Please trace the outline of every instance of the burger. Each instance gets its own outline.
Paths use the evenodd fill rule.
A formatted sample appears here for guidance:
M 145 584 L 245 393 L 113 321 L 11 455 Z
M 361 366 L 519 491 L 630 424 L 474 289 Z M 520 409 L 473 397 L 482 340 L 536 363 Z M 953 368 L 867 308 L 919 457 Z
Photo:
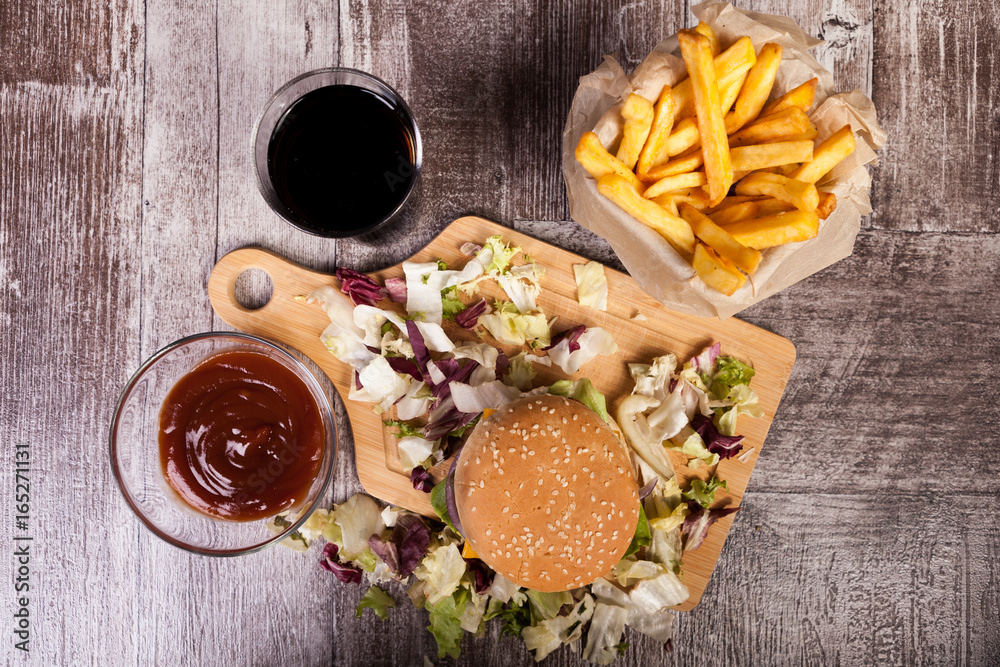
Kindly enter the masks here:
M 454 475 L 455 504 L 465 538 L 478 557 L 497 572 L 522 587 L 545 592 L 565 591 L 588 585 L 610 572 L 628 549 L 639 521 L 640 507 L 637 484 L 626 447 L 602 418 L 579 401 L 553 395 L 534 395 L 514 401 L 481 420 L 469 436 L 457 460 Z

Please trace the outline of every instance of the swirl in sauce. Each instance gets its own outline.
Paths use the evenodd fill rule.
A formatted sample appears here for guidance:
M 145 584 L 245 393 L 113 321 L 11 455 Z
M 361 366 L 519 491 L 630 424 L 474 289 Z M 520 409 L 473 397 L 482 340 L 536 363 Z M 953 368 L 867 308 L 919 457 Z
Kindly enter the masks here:
M 258 352 L 226 351 L 207 358 L 180 379 L 169 392 L 161 408 L 159 440 L 163 475 L 180 498 L 194 509 L 214 517 L 236 521 L 248 521 L 269 517 L 303 502 L 317 474 L 323 456 L 325 432 L 318 404 L 303 381 L 281 363 Z

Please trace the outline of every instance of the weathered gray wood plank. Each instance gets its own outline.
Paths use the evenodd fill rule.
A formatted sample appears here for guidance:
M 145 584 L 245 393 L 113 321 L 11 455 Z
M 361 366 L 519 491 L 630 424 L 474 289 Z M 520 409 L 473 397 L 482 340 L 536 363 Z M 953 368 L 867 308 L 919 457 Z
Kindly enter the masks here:
M 931 2 L 897 3 L 876 0 L 875 7 L 873 100 L 880 112 L 880 120 L 889 137 L 882 164 L 875 172 L 873 225 L 879 228 L 913 231 L 996 232 L 1000 230 L 1000 108 L 996 82 L 1000 79 L 1000 43 L 996 37 L 1000 20 L 1000 5 L 988 0 L 941 4 Z
M 0 18 L 0 208 L 0 435 L 7 467 L 0 480 L 4 504 L 2 532 L 8 555 L 0 561 L 6 590 L 4 605 L 11 620 L 15 605 L 13 536 L 32 536 L 28 597 L 32 631 L 30 656 L 15 655 L 12 620 L 5 623 L 3 653 L 8 664 L 81 664 L 101 655 L 117 655 L 134 662 L 138 643 L 133 623 L 138 602 L 134 587 L 111 594 L 109 588 L 132 563 L 137 524 L 121 500 L 107 464 L 107 427 L 114 398 L 109 386 L 125 379 L 138 362 L 139 256 L 136 241 L 141 199 L 141 87 L 142 49 L 132 38 L 141 27 L 141 10 L 128 3 L 80 3 L 50 8 L 5 2 Z M 28 445 L 32 456 L 29 474 L 30 516 L 26 532 L 15 528 L 14 446 Z M 82 17 L 104 27 L 91 31 L 77 28 Z M 95 633 L 94 618 L 100 618 L 105 630 Z
M 218 4 L 71 1 L 52 7 L 17 0 L 0 5 L 0 439 L 33 447 L 33 529 L 37 541 L 33 649 L 26 664 L 418 664 L 435 650 L 425 617 L 395 588 L 399 607 L 387 623 L 353 614 L 361 590 L 339 584 L 306 556 L 277 548 L 233 561 L 190 557 L 157 541 L 130 516 L 107 469 L 106 429 L 117 392 L 144 356 L 181 335 L 218 326 L 205 299 L 205 280 L 215 260 L 230 248 L 259 243 L 323 271 L 339 264 L 371 270 L 410 256 L 457 215 L 475 212 L 615 266 L 608 244 L 568 221 L 557 160 L 560 133 L 577 78 L 615 51 L 630 68 L 663 36 L 694 22 L 685 3 L 557 3 L 542 10 L 524 2 L 449 5 L 368 1 Z M 874 213 L 850 258 L 743 313 L 746 319 L 791 338 L 798 345 L 798 364 L 704 605 L 678 620 L 672 654 L 638 636 L 620 664 L 994 664 L 1000 661 L 1000 557 L 995 456 L 998 392 L 989 363 L 1000 351 L 997 264 L 998 189 L 997 6 L 981 0 L 950 5 L 863 0 L 798 3 L 756 0 L 749 9 L 789 15 L 829 43 L 816 51 L 843 89 L 871 90 L 890 141 L 874 174 Z M 424 132 L 426 162 L 420 190 L 400 223 L 365 239 L 337 244 L 300 235 L 271 214 L 256 192 L 249 157 L 249 130 L 264 101 L 284 80 L 309 69 L 332 64 L 360 67 L 384 78 L 410 101 Z M 485 638 L 464 640 L 462 664 L 533 664 L 518 639 L 497 640 L 495 623 Z M 357 490 L 349 428 L 341 410 L 341 447 L 334 497 L 339 501 Z M 0 475 L 0 498 L 13 496 L 13 477 Z M 564 649 L 546 664 L 580 664 Z

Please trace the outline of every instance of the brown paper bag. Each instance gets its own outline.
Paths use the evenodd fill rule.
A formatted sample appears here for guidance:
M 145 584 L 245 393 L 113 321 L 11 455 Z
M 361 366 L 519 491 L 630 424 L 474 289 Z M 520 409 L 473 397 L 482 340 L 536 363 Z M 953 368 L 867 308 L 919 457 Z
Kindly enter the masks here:
M 673 310 L 700 316 L 726 318 L 851 254 L 862 216 L 871 212 L 869 193 L 871 180 L 865 165 L 876 162 L 875 151 L 885 143 L 886 135 L 878 125 L 873 102 L 860 92 L 834 93 L 832 76 L 807 51 L 823 42 L 809 36 L 788 18 L 741 11 L 724 2 L 707 2 L 693 7 L 695 15 L 714 29 L 724 46 L 747 34 L 757 50 L 770 41 L 783 46 L 783 58 L 772 92 L 772 99 L 814 77 L 819 77 L 812 120 L 819 130 L 818 142 L 849 122 L 858 139 L 856 150 L 816 186 L 837 196 L 837 210 L 821 224 L 818 238 L 766 250 L 756 274 L 736 293 L 727 297 L 707 287 L 695 274 L 693 269 L 661 236 L 633 218 L 597 192 L 595 180 L 575 160 L 575 149 L 582 133 L 594 130 L 606 147 L 614 147 L 620 141 L 622 126 L 620 111 L 623 101 L 632 91 L 654 102 L 665 84 L 674 85 L 687 75 L 675 35 L 661 42 L 629 76 L 610 55 L 596 71 L 581 78 L 563 133 L 563 171 L 572 219 L 608 240 L 617 255 L 643 290 Z

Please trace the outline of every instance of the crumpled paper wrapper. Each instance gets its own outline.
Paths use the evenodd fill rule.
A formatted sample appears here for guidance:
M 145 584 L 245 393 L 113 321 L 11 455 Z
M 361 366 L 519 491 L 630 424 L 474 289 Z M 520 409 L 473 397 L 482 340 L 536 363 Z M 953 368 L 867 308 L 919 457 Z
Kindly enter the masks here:
M 693 14 L 712 27 L 725 47 L 744 35 L 750 37 L 757 51 L 769 41 L 783 46 L 783 58 L 772 91 L 772 99 L 812 78 L 818 78 L 814 109 L 809 116 L 819 130 L 818 143 L 849 122 L 858 141 L 856 150 L 816 185 L 822 191 L 832 191 L 837 197 L 837 210 L 821 224 L 818 238 L 766 250 L 757 271 L 738 292 L 728 297 L 709 288 L 696 275 L 692 267 L 660 235 L 633 218 L 597 192 L 596 182 L 575 159 L 575 149 L 583 132 L 594 130 L 608 149 L 616 149 L 622 135 L 621 105 L 632 91 L 654 102 L 665 84 L 677 85 L 687 74 L 675 35 L 661 42 L 629 76 L 610 55 L 597 70 L 581 78 L 563 134 L 563 169 L 572 219 L 608 240 L 614 251 L 643 290 L 673 310 L 704 317 L 728 317 L 851 254 L 862 216 L 871 212 L 869 193 L 871 180 L 865 165 L 876 162 L 875 151 L 885 143 L 886 135 L 878 125 L 873 102 L 859 91 L 834 93 L 833 77 L 807 51 L 823 42 L 806 34 L 789 18 L 742 11 L 725 2 L 707 2 L 693 7 Z

